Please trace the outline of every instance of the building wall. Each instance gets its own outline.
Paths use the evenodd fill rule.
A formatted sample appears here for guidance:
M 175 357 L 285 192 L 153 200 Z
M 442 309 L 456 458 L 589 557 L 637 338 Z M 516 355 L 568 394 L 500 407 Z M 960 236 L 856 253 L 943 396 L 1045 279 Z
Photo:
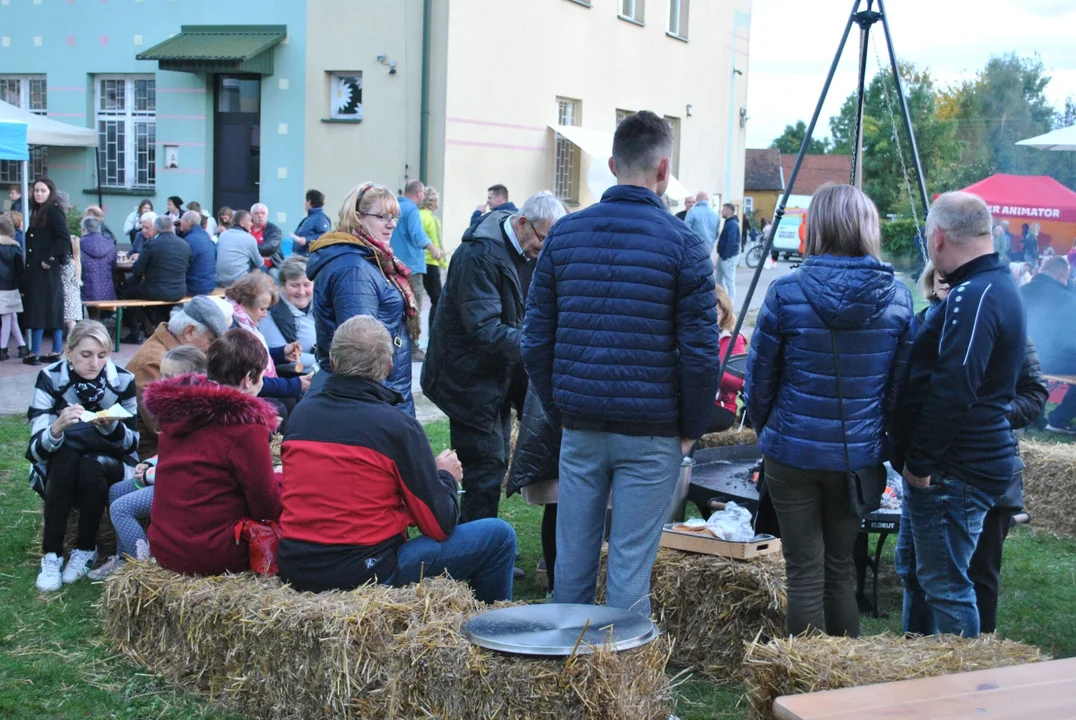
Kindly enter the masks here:
M 754 214 L 756 218 L 765 218 L 771 222 L 781 193 L 779 191 L 765 190 L 766 191 L 744 189 L 743 195 L 753 197 Z M 742 202 L 737 204 L 742 213 L 743 207 Z
M 536 191 L 552 187 L 554 134 L 547 126 L 556 122 L 556 97 L 581 99 L 581 126 L 613 133 L 617 109 L 645 110 L 680 118 L 681 135 L 678 179 L 690 190 L 705 189 L 727 200 L 742 197 L 744 134 L 738 119 L 739 108 L 745 104 L 750 0 L 717 1 L 691 0 L 688 42 L 667 36 L 668 0 L 646 0 L 643 26 L 617 18 L 620 2 L 593 0 L 592 8 L 571 0 L 474 0 L 453 4 L 448 21 L 444 212 L 445 237 L 451 246 L 461 234 L 474 207 L 485 199 L 486 188 L 497 181 L 506 185 L 517 203 Z M 607 158 L 591 159 L 582 154 L 580 207 L 598 200 L 586 185 L 591 162 L 605 163 Z M 693 105 L 691 118 L 686 115 L 686 105 Z M 734 67 L 745 73 L 734 77 Z
M 178 33 L 182 24 L 287 24 L 289 39 L 275 50 L 275 74 L 262 82 L 262 117 L 261 194 L 273 213 L 271 218 L 289 224 L 302 213 L 303 111 L 306 28 L 305 2 L 298 0 L 230 0 L 224 3 L 211 0 L 114 0 L 110 2 L 47 0 L 21 0 L 0 5 L 0 75 L 45 74 L 48 80 L 48 117 L 76 125 L 94 128 L 94 76 L 100 74 L 155 74 L 157 95 L 156 115 L 157 175 L 155 192 L 146 194 L 160 210 L 170 194 L 201 202 L 208 209 L 212 201 L 213 83 L 202 75 L 157 70 L 157 62 L 137 61 L 134 56 Z M 49 148 L 48 173 L 78 207 L 96 202 L 94 149 Z M 142 196 L 104 191 L 106 221 L 116 232 Z M 165 170 L 162 145 L 179 145 L 180 168 Z M 278 134 L 284 124 L 288 134 Z
M 307 187 L 315 187 L 326 194 L 326 211 L 335 220 L 342 199 L 355 186 L 366 181 L 377 182 L 400 194 L 406 182 L 419 176 L 419 157 L 423 0 L 309 0 L 308 21 L 312 37 L 306 48 L 305 99 L 306 128 L 304 173 Z M 362 71 L 363 120 L 358 123 L 329 123 L 329 87 L 331 71 Z M 391 75 L 389 66 L 376 60 L 379 54 L 396 63 L 396 73 Z

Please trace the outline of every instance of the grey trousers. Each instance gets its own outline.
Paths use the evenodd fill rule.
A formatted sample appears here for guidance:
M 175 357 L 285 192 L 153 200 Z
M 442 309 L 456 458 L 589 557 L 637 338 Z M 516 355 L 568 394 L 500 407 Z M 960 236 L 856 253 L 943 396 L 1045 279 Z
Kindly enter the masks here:
M 559 497 L 556 532 L 557 554 L 555 570 L 554 603 L 594 603 L 609 492 L 614 489 L 606 584 L 606 605 L 629 610 L 649 616 L 650 612 L 650 577 L 668 507 L 678 479 L 682 457 L 679 439 L 674 437 L 636 437 L 603 432 L 565 429 L 562 438 L 559 472 Z
M 862 522 L 850 509 L 845 472 L 805 470 L 781 464 L 767 457 L 764 464 L 767 484 L 780 526 L 787 579 L 787 629 L 790 635 L 798 635 L 809 628 L 823 630 L 830 635 L 859 636 L 859 614 L 855 591 L 854 544 Z

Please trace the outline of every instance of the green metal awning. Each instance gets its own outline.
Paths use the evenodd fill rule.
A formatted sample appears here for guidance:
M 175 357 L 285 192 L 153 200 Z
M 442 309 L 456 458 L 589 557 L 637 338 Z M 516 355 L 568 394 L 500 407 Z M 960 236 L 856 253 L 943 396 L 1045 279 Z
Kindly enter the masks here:
M 135 56 L 140 60 L 158 61 L 160 70 L 200 73 L 248 73 L 269 75 L 273 73 L 273 48 L 287 37 L 287 28 L 283 25 L 235 25 L 229 26 L 183 25 L 180 33 Z

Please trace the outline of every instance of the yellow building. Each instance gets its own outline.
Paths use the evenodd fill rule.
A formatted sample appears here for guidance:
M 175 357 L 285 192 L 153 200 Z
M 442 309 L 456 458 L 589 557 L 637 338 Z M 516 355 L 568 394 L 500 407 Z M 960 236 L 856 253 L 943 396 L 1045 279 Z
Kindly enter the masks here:
M 491 184 L 505 184 L 517 204 L 536 191 L 550 188 L 573 208 L 595 203 L 611 181 L 606 164 L 616 124 L 625 114 L 646 108 L 666 117 L 676 134 L 672 196 L 705 189 L 717 200 L 739 203 L 743 195 L 745 106 L 751 0 L 310 0 L 307 11 L 305 185 L 324 191 L 331 216 L 347 190 L 363 180 L 377 181 L 399 191 L 409 179 L 418 178 L 440 189 L 446 242 L 453 247 Z M 358 117 L 334 117 L 336 110 L 356 110 L 333 105 L 334 91 L 360 97 Z

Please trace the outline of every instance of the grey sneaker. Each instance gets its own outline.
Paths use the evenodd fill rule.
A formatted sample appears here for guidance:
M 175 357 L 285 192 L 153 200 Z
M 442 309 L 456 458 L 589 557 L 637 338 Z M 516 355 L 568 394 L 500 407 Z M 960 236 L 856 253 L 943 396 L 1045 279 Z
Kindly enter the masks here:
M 111 555 L 103 564 L 87 573 L 87 577 L 92 581 L 98 581 L 106 578 L 121 568 L 126 564 L 126 560 L 117 555 Z
M 41 569 L 36 581 L 36 586 L 39 591 L 44 592 L 53 592 L 62 588 L 62 579 L 61 572 L 63 565 L 63 558 L 53 553 L 47 553 L 41 560 Z
M 92 550 L 82 550 L 76 549 L 72 551 L 67 564 L 62 573 L 62 580 L 64 584 L 71 584 L 85 577 L 97 560 L 97 551 L 96 548 Z
M 1047 424 L 1045 428 L 1047 431 L 1067 435 L 1076 435 L 1076 429 L 1071 426 L 1059 427 Z
M 136 559 L 140 561 L 147 560 L 151 558 L 150 548 L 148 542 L 145 540 L 140 539 L 136 541 Z

